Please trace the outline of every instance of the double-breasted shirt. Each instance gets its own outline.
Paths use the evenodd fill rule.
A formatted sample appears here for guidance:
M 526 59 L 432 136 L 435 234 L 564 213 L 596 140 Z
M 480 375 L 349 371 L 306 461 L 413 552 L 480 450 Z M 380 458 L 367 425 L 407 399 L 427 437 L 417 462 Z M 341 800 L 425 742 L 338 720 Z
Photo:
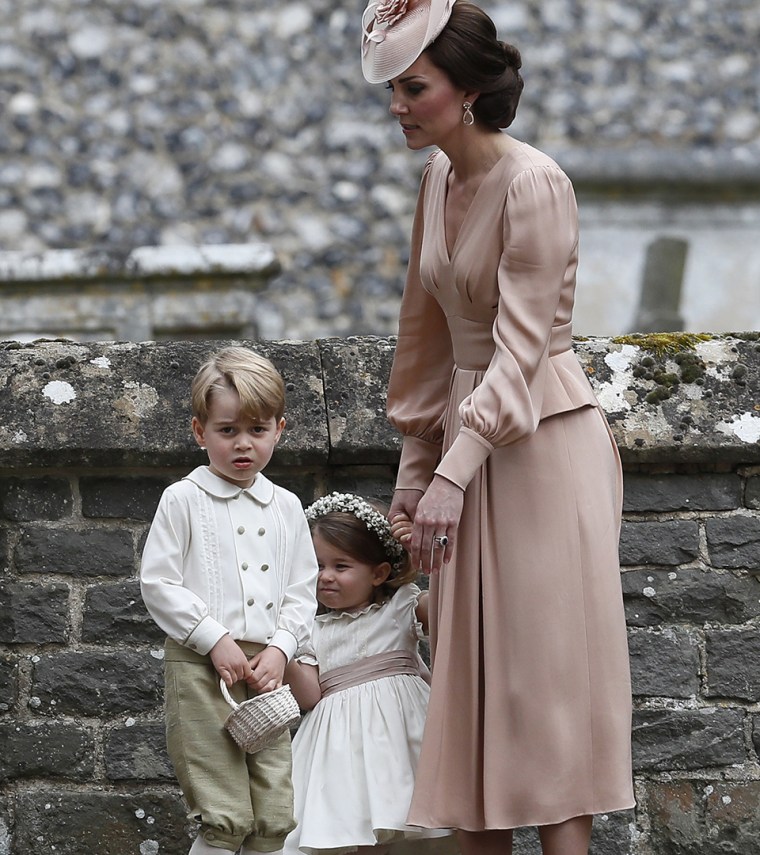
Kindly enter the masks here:
M 308 642 L 316 609 L 317 562 L 308 525 L 298 496 L 276 485 L 259 472 L 252 486 L 244 489 L 213 474 L 207 466 L 201 466 L 164 491 L 143 550 L 140 577 L 143 598 L 150 615 L 169 637 L 200 654 L 207 654 L 225 633 L 234 639 L 272 645 L 282 650 L 289 659 Z

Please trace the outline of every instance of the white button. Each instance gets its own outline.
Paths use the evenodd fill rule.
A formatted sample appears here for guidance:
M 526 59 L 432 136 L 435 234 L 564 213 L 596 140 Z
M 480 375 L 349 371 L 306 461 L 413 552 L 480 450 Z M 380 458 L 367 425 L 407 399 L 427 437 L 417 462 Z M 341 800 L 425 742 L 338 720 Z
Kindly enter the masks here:
M 238 527 L 237 531 L 239 534 L 243 534 L 245 531 L 245 527 L 241 525 L 241 526 Z

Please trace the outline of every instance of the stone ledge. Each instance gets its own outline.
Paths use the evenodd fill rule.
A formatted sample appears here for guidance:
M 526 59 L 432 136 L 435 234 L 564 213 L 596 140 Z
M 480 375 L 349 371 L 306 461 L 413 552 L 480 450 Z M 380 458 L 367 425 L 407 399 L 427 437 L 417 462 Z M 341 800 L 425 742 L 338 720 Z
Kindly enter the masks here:
M 125 280 L 188 279 L 229 276 L 263 278 L 279 271 L 279 263 L 271 246 L 256 243 L 194 246 L 147 246 L 121 250 L 117 248 L 73 249 L 49 250 L 39 253 L 15 251 L 0 252 L 0 285 L 41 282 L 60 283 Z
M 192 466 L 203 460 L 189 431 L 189 383 L 199 363 L 228 342 L 112 343 L 83 344 L 60 340 L 0 344 L 0 467 L 73 466 Z M 754 464 L 760 462 L 760 340 L 757 333 L 719 334 L 693 344 L 679 334 L 666 335 L 663 356 L 650 349 L 651 339 L 588 338 L 575 340 L 575 350 L 605 410 L 624 461 L 630 465 L 691 463 Z M 270 357 L 283 373 L 288 391 L 288 426 L 275 463 L 288 466 L 395 463 L 400 449 L 399 438 L 385 419 L 385 394 L 395 339 L 367 336 L 304 342 L 244 342 Z
M 757 168 L 758 150 L 748 145 L 727 149 L 643 145 L 637 143 L 634 147 L 596 147 L 593 158 L 588 158 L 588 150 L 583 146 L 564 145 L 546 148 L 567 172 L 579 191 L 588 186 L 619 185 L 633 185 L 654 188 L 662 196 L 664 186 L 668 188 L 678 185 L 694 192 L 706 187 L 719 198 L 732 189 L 757 199 L 760 188 L 760 173 Z

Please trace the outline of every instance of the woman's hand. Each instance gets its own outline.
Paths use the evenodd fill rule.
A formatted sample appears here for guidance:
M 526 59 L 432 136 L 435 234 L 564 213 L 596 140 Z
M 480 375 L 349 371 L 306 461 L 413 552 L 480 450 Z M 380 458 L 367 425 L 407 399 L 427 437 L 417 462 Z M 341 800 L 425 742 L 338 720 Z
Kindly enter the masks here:
M 396 535 L 393 531 L 394 525 L 402 526 L 404 522 L 413 520 L 416 512 L 417 507 L 423 495 L 423 491 L 415 489 L 398 489 L 394 493 L 390 508 L 387 517 L 390 524 L 394 538 Z
M 452 482 L 440 476 L 436 475 L 416 507 L 416 511 L 413 517 L 414 525 L 409 549 L 413 565 L 418 567 L 425 573 L 438 572 L 444 564 L 449 562 L 453 553 L 463 506 L 464 494 L 463 490 Z M 448 540 L 444 547 L 434 541 L 436 537 L 444 537 Z

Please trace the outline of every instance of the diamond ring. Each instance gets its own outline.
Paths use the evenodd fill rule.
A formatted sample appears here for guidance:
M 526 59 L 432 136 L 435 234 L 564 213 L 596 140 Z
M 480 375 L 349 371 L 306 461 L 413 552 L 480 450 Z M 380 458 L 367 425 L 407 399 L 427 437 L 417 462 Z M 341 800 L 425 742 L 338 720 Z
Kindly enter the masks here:
M 449 541 L 448 537 L 445 535 L 440 536 L 434 536 L 433 541 L 435 546 L 441 548 L 445 548 Z

